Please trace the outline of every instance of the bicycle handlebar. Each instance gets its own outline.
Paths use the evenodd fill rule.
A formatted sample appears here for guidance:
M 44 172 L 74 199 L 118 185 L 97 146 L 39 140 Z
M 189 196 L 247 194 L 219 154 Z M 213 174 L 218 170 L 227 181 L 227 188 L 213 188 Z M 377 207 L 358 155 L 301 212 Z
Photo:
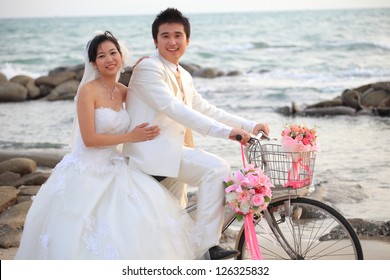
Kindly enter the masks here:
M 252 143 L 255 140 L 265 139 L 266 140 L 276 140 L 276 138 L 272 138 L 272 139 L 262 131 L 255 137 L 251 137 L 248 141 L 248 143 Z M 240 142 L 242 139 L 242 135 L 238 134 L 235 137 L 236 140 Z

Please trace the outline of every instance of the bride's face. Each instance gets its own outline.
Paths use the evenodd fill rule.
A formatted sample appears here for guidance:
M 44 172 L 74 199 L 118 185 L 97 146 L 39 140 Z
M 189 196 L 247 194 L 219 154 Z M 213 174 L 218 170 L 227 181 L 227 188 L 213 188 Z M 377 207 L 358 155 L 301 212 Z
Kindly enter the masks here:
M 104 41 L 98 46 L 97 53 L 96 61 L 95 62 L 95 66 L 98 68 L 100 75 L 110 75 L 108 76 L 116 75 L 117 73 L 121 68 L 122 62 L 122 58 L 118 50 L 115 45 L 115 44 L 110 41 Z
M 155 42 L 155 44 L 158 49 L 161 56 L 167 60 L 177 65 L 182 55 L 185 53 L 187 45 L 189 44 L 189 38 L 188 40 L 182 24 L 174 23 L 166 23 L 160 25 L 158 30 L 157 39 Z

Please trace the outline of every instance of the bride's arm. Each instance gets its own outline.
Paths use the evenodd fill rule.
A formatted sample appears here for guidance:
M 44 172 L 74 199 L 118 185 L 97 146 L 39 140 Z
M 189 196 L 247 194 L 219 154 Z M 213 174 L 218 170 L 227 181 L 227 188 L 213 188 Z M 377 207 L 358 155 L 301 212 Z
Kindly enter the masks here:
M 78 118 L 81 136 L 85 145 L 88 147 L 94 147 L 115 145 L 127 142 L 139 142 L 153 139 L 159 134 L 160 130 L 158 126 L 148 126 L 148 123 L 143 123 L 137 126 L 130 132 L 122 134 L 100 134 L 96 133 L 95 122 L 95 98 L 93 94 L 91 94 L 92 90 L 87 90 L 92 85 L 86 84 L 81 90 L 78 98 L 77 107 Z

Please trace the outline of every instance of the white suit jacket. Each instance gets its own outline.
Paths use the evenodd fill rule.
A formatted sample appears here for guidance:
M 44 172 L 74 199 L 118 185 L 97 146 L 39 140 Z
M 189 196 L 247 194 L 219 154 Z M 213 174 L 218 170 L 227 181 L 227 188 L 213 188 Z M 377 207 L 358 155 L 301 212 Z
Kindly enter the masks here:
M 129 157 L 129 164 L 148 174 L 170 177 L 177 177 L 179 170 L 185 132 L 187 127 L 205 136 L 209 133 L 211 128 L 215 129 L 237 127 L 245 129 L 248 125 L 248 121 L 240 117 L 228 113 L 210 104 L 195 90 L 191 75 L 179 65 L 187 105 L 182 102 L 177 81 L 172 68 L 177 66 L 156 55 L 140 62 L 135 68 L 129 83 L 126 107 L 131 119 L 129 130 L 133 130 L 139 124 L 147 122 L 151 125 L 158 125 L 161 130 L 159 136 L 152 140 L 134 143 L 124 143 L 123 148 L 123 154 Z

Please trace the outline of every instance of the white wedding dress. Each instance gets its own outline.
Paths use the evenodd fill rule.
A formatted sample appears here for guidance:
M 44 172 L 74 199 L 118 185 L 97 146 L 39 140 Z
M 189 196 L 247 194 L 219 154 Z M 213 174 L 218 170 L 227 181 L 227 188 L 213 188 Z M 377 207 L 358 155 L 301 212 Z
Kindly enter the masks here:
M 196 252 L 197 244 L 193 231 L 193 222 L 185 211 L 180 209 L 177 202 L 169 192 L 151 177 L 134 169 L 129 168 L 115 146 L 95 148 L 87 148 L 83 143 L 82 138 L 78 136 L 72 151 L 56 166 L 51 175 L 35 197 L 26 219 L 20 246 L 15 259 L 120 259 L 124 260 L 137 259 L 197 259 L 203 254 Z M 127 113 L 124 109 L 118 112 L 109 108 L 100 108 L 95 110 L 96 129 L 98 133 L 124 133 L 131 122 Z

